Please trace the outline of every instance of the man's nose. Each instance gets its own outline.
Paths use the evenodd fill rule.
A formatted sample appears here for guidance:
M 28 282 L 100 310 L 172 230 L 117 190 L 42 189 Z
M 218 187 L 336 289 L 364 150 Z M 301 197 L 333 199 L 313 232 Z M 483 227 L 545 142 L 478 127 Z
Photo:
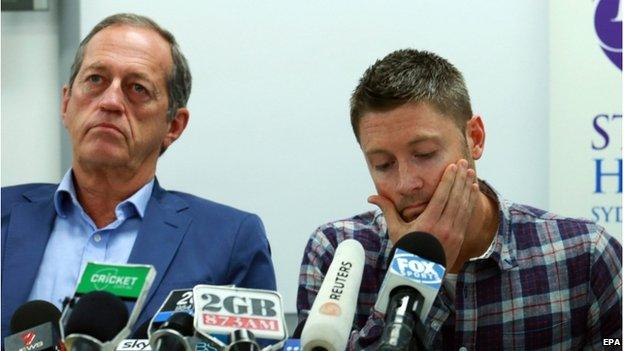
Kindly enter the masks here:
M 99 107 L 104 110 L 111 112 L 123 112 L 124 108 L 124 99 L 125 99 L 122 87 L 120 81 L 114 80 L 106 89 L 102 94 L 99 104 Z
M 419 171 L 416 166 L 408 162 L 399 164 L 398 192 L 404 195 L 411 195 L 415 192 L 421 190 L 424 184 L 423 178 L 421 176 Z

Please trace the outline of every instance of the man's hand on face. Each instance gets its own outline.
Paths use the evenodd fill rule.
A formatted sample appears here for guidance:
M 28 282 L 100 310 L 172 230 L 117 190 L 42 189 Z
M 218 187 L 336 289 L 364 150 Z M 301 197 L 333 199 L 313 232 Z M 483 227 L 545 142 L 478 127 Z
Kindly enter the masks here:
M 405 222 L 391 200 L 380 195 L 373 195 L 368 198 L 368 202 L 375 204 L 382 210 L 387 223 L 389 238 L 395 244 L 403 235 L 416 231 L 426 232 L 435 236 L 443 246 L 446 256 L 446 269 L 453 267 L 460 251 L 465 235 L 476 201 L 479 189 L 475 179 L 475 171 L 468 168 L 468 163 L 465 159 L 461 159 L 456 163 L 448 165 L 431 199 L 423 212 L 415 219 L 409 222 Z

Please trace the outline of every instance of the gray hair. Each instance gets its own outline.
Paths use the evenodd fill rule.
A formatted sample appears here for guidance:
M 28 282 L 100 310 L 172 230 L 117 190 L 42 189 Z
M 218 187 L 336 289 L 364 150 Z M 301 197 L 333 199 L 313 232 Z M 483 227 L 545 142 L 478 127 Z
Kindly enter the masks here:
M 359 82 L 352 95 L 350 102 L 350 111 L 351 123 L 356 139 L 359 144 L 359 123 L 362 117 L 368 112 L 375 112 L 388 111 L 407 103 L 429 102 L 440 112 L 446 115 L 450 115 L 463 134 L 465 130 L 465 124 L 472 116 L 472 112 L 469 95 L 462 74 L 451 63 L 434 53 L 412 49 L 402 49 L 391 53 L 368 68 Z
M 121 13 L 107 17 L 97 24 L 81 42 L 75 56 L 71 69 L 69 84 L 70 93 L 75 79 L 81 67 L 84 57 L 85 48 L 94 35 L 106 28 L 115 25 L 126 25 L 154 30 L 170 44 L 172 60 L 173 61 L 172 70 L 167 77 L 168 102 L 169 100 L 167 115 L 168 121 L 173 120 L 178 109 L 186 106 L 191 92 L 192 79 L 188 63 L 181 51 L 173 35 L 167 30 L 161 27 L 151 19 L 147 17 L 139 15 L 127 13 Z

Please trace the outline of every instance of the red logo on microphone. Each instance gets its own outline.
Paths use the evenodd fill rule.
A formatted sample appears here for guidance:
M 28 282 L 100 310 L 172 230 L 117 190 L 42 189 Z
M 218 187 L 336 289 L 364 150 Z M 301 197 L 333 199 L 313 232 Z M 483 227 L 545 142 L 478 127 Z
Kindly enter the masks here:
M 20 336 L 25 346 L 29 346 L 32 344 L 36 337 L 36 334 L 33 332 L 28 332 L 26 333 L 25 333 Z

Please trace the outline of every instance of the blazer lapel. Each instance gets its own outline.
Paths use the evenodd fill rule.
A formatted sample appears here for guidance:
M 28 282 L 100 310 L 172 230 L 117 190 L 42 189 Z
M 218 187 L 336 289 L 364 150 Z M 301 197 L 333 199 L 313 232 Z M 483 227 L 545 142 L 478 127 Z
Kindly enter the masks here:
M 161 188 L 156 180 L 153 192 L 148 203 L 143 221 L 128 261 L 130 263 L 153 265 L 157 273 L 145 303 L 147 305 L 160 284 L 169 266 L 183 239 L 190 221 L 190 217 L 179 212 L 188 207 L 184 201 L 174 195 L 168 193 Z
M 14 308 L 26 301 L 34 284 L 52 228 L 56 213 L 54 208 L 53 199 L 54 188 L 51 192 L 45 190 L 45 194 L 23 194 L 32 202 L 26 202 L 16 205 L 11 211 L 11 217 L 3 246 L 4 255 L 2 283 L 2 300 L 3 308 Z

